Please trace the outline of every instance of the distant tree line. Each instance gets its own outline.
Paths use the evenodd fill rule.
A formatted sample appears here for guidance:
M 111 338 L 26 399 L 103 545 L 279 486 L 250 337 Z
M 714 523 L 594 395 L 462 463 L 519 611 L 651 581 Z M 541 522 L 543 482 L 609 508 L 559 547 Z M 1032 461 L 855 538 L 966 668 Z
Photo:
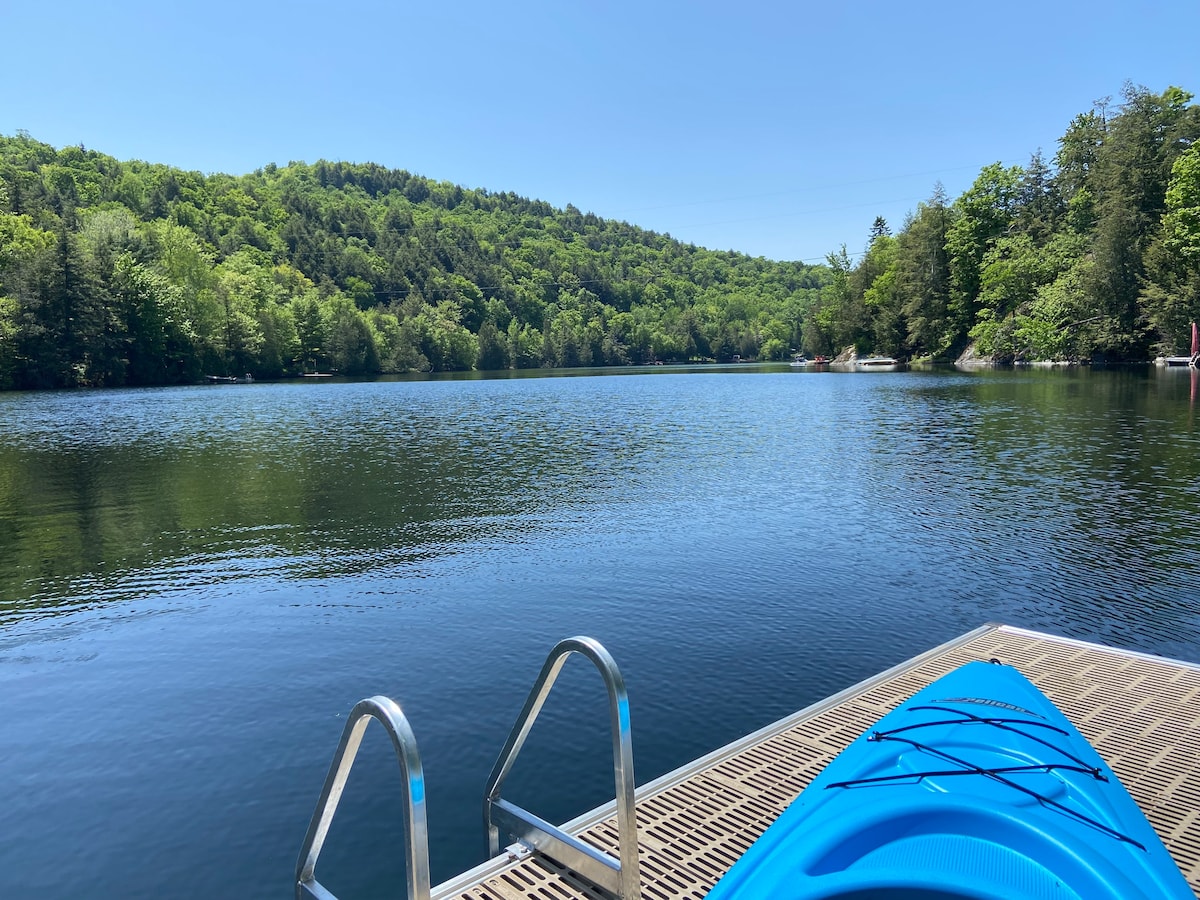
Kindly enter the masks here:
M 951 203 L 940 188 L 912 214 L 894 237 L 883 220 L 877 218 L 864 254 L 854 263 L 844 249 L 827 257 L 833 279 L 802 323 L 804 347 L 823 353 L 852 344 L 882 354 L 953 359 L 973 342 L 978 354 L 1001 360 L 1145 360 L 1155 353 L 1171 353 L 1190 346 L 1190 322 L 1200 318 L 1200 112 L 1189 93 L 1172 86 L 1160 95 L 1127 83 L 1122 104 L 1113 111 L 1106 100 L 1072 119 L 1051 165 L 1038 151 L 1024 168 L 988 165 L 964 194 Z
M 21 388 L 186 383 L 207 374 L 273 377 L 318 371 L 348 374 L 630 364 L 685 360 L 783 359 L 800 343 L 802 319 L 829 277 L 825 267 L 769 261 L 736 253 L 707 251 L 636 227 L 518 197 L 461 187 L 370 164 L 331 163 L 270 165 L 247 176 L 206 175 L 140 162 L 122 162 L 82 147 L 56 149 L 22 134 L 0 138 L 0 386 Z
M 864 352 L 950 359 L 970 344 L 999 359 L 1139 359 L 1187 346 L 1188 323 L 1200 314 L 1200 110 L 1179 87 L 1158 94 L 1127 84 L 1121 106 L 1101 102 L 1071 121 L 1052 163 L 1037 152 L 1026 167 L 986 166 L 970 189 L 952 203 L 939 186 L 894 235 L 883 219 L 874 222 L 864 254 L 852 258 L 844 246 L 820 267 L 707 250 L 629 225 L 505 193 L 466 188 L 371 164 L 271 164 L 249 175 L 202 174 L 139 161 L 121 162 L 80 145 L 56 149 L 23 133 L 0 137 L 0 388 L 184 383 L 212 373 L 278 377 L 316 371 L 348 374 L 630 364 L 687 360 L 782 359 L 799 350 L 830 355 L 852 344 Z

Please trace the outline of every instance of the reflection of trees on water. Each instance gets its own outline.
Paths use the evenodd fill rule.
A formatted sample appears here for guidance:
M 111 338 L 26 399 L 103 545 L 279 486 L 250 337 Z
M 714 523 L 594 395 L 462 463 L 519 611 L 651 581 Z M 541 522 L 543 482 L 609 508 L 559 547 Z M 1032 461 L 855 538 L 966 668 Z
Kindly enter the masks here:
M 1099 632 L 1126 644 L 1154 647 L 1163 631 L 1181 630 L 1181 641 L 1200 641 L 1200 625 L 1194 613 L 1200 582 L 1200 562 L 1192 520 L 1200 498 L 1198 442 L 1192 430 L 1188 380 L 1162 383 L 1143 369 L 1104 371 L 1077 369 L 1065 371 L 997 372 L 917 391 L 911 401 L 913 423 L 909 453 L 904 456 L 913 512 L 931 546 L 950 546 L 965 559 L 975 555 L 986 578 L 999 578 L 1013 616 L 1034 627 L 1095 638 Z
M 411 384 L 338 385 L 336 406 L 309 393 L 298 402 L 278 393 L 279 407 L 236 400 L 211 408 L 212 388 L 146 395 L 177 399 L 157 404 L 161 423 L 128 422 L 112 411 L 68 414 L 61 435 L 30 431 L 0 449 L 0 622 L 58 609 L 240 579 L 315 578 L 409 569 L 464 550 L 499 533 L 514 541 L 521 532 L 554 525 L 544 511 L 591 504 L 619 483 L 619 474 L 645 442 L 623 437 L 624 422 L 591 420 L 560 400 L 532 398 L 497 415 L 486 394 L 430 385 L 414 396 Z M 80 396 L 74 400 L 82 411 L 92 398 Z
M 858 572 L 899 596 L 937 597 L 962 607 L 963 622 L 992 616 L 1059 631 L 1092 621 L 1095 631 L 1158 627 L 1148 616 L 1191 630 L 1187 584 L 1200 583 L 1200 564 L 1188 519 L 1199 505 L 1200 468 L 1186 376 L 1078 369 L 906 374 L 868 379 L 832 374 L 775 383 L 759 375 L 512 379 L 190 389 L 81 395 L 41 395 L 15 415 L 0 407 L 6 438 L 0 446 L 0 622 L 167 592 L 260 582 L 378 575 L 403 578 L 519 553 L 538 539 L 578 528 L 636 545 L 643 529 L 663 528 L 662 541 L 711 542 L 715 572 L 734 563 L 719 558 L 725 533 L 764 525 L 759 557 L 742 562 L 751 570 L 799 571 L 836 592 L 831 573 Z

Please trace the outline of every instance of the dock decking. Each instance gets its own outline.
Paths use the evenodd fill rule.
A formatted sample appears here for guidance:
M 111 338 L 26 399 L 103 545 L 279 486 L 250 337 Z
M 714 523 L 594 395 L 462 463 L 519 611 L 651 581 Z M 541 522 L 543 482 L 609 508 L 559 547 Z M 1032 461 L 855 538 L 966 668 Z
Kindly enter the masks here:
M 1200 666 L 1064 639 L 1003 625 L 989 625 L 956 639 L 795 714 L 636 790 L 642 897 L 654 900 L 702 897 L 813 778 L 845 746 L 888 711 L 931 682 L 969 660 L 997 658 L 1018 668 L 1059 706 L 1111 766 L 1149 819 L 1192 887 L 1200 897 Z M 433 900 L 573 900 L 603 900 L 604 895 L 548 861 L 523 850 L 485 864 L 433 889 Z M 617 854 L 614 803 L 567 823 L 564 829 L 606 852 Z

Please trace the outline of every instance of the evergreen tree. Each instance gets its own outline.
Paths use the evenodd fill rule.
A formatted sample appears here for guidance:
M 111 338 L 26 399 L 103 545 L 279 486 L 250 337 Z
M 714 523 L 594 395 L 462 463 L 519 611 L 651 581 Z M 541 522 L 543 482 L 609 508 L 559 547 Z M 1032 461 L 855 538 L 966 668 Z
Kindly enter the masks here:
M 908 324 L 908 344 L 915 355 L 940 356 L 948 352 L 957 339 L 951 314 L 950 297 L 951 279 L 946 241 L 953 218 L 952 210 L 947 205 L 944 189 L 938 182 L 929 201 L 919 205 L 916 214 L 910 218 L 898 240 L 897 253 L 897 288 L 903 304 L 902 309 Z

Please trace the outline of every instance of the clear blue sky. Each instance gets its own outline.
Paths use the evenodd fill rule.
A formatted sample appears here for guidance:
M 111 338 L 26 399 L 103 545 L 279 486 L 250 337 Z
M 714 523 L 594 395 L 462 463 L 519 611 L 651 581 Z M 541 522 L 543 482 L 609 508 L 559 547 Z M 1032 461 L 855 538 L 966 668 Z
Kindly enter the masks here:
M 1126 80 L 1158 92 L 1173 84 L 1200 95 L 1200 0 L 947 2 L 655 2 L 651 0 L 406 0 L 321 3 L 60 0 L 53 4 L 0 0 L 6 78 L 0 81 L 0 134 L 21 130 L 56 146 L 80 143 L 123 160 L 137 158 L 205 172 L 246 173 L 270 162 L 332 160 L 369 161 L 470 187 L 506 191 L 628 222 L 710 248 L 816 262 L 845 243 L 852 254 L 861 250 L 877 214 L 896 229 L 939 180 L 953 199 L 991 162 L 1024 165 L 1039 147 L 1051 158 L 1070 119 L 1107 94 L 1117 103 Z

